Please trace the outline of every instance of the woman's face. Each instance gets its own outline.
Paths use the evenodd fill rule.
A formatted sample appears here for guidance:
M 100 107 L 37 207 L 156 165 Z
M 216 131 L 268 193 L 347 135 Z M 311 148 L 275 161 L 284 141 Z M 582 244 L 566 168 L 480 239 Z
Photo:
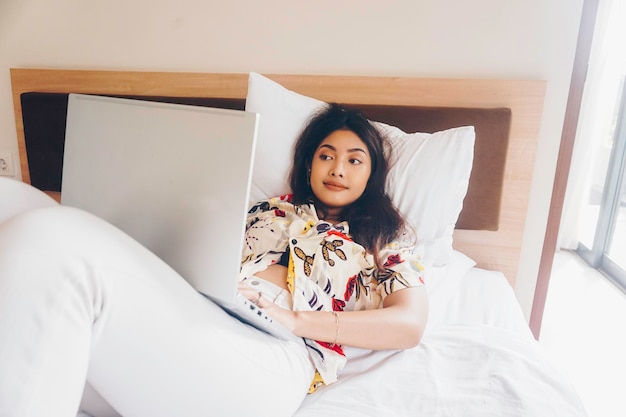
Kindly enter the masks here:
M 313 192 L 319 201 L 330 209 L 334 209 L 335 214 L 339 213 L 341 209 L 357 200 L 364 192 L 371 173 L 371 158 L 367 146 L 355 133 L 349 130 L 337 130 L 332 133 L 321 142 L 313 157 L 310 176 L 310 183 Z

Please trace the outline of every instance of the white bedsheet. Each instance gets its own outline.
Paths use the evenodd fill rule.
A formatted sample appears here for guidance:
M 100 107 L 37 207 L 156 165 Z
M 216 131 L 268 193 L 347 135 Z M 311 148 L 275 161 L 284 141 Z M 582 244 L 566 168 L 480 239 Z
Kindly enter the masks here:
M 570 383 L 546 361 L 536 345 L 506 329 L 488 326 L 455 325 L 431 331 L 418 347 L 412 350 L 393 352 L 350 352 L 352 358 L 338 382 L 307 397 L 296 416 L 301 417 L 325 415 L 360 416 L 485 416 L 501 417 L 510 416 L 585 416 L 584 410 Z
M 429 288 L 431 316 L 426 334 L 418 347 L 404 351 L 370 351 L 348 348 L 348 364 L 341 374 L 338 382 L 308 396 L 296 416 L 407 416 L 491 416 L 495 417 L 518 416 L 585 416 L 585 411 L 569 380 L 549 363 L 530 332 L 511 288 L 502 274 L 472 267 L 473 262 L 463 255 L 456 252 L 454 263 L 433 275 L 433 286 Z

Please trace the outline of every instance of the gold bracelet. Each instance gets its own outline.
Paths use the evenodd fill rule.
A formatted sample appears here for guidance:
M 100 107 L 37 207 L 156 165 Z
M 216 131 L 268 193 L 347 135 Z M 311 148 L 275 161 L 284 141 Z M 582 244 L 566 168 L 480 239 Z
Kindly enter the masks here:
M 334 340 L 330 345 L 330 348 L 334 348 L 338 339 L 339 333 L 339 317 L 336 311 L 331 311 L 335 319 L 336 330 Z

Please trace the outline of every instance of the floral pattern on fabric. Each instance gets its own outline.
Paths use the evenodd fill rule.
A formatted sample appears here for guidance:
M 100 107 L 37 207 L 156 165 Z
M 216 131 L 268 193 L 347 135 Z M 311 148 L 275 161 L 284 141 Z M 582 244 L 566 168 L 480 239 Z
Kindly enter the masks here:
M 295 205 L 290 202 L 292 196 L 286 195 L 261 202 L 251 208 L 248 215 L 241 266 L 241 278 L 248 277 L 266 269 L 270 265 L 279 262 L 284 252 L 289 251 L 289 262 L 287 283 L 293 297 L 293 308 L 297 311 L 349 311 L 381 308 L 384 297 L 400 289 L 423 285 L 422 267 L 417 258 L 412 252 L 413 246 L 407 242 L 394 242 L 386 246 L 379 255 L 385 268 L 377 269 L 372 255 L 350 237 L 348 224 L 345 222 L 334 224 L 320 220 L 313 205 Z M 305 343 L 318 374 L 312 386 L 313 390 L 321 384 L 329 384 L 336 381 L 338 372 L 345 364 L 346 359 L 341 346 L 305 338 Z

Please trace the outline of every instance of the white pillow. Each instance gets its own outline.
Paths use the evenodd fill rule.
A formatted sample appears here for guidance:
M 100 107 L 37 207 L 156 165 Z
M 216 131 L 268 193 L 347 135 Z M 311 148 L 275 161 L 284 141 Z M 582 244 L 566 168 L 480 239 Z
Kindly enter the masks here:
M 246 110 L 259 114 L 258 134 L 254 160 L 253 175 L 250 194 L 250 203 L 253 204 L 261 200 L 285 194 L 289 192 L 288 176 L 291 164 L 293 145 L 309 118 L 318 110 L 325 106 L 324 102 L 292 92 L 279 84 L 257 73 L 250 73 L 246 103 Z
M 397 207 L 402 211 L 416 231 L 419 245 L 426 264 L 443 265 L 447 263 L 452 253 L 452 235 L 467 189 L 473 158 L 474 128 L 470 126 L 457 128 L 431 134 L 425 133 L 406 134 L 396 127 L 374 122 L 377 127 L 388 133 L 394 153 L 388 181 L 389 193 Z M 311 116 L 324 106 L 324 102 L 296 93 L 257 73 L 250 73 L 246 105 L 246 110 L 260 114 L 258 137 L 250 200 L 254 202 L 289 192 L 288 175 L 291 164 L 293 144 Z
M 456 222 L 463 206 L 463 200 L 466 194 L 472 167 L 475 132 L 473 126 L 466 126 L 433 133 L 416 133 L 390 138 L 393 155 L 392 165 L 388 178 L 388 189 L 394 203 L 416 230 L 418 243 L 423 251 L 424 260 L 435 265 L 443 265 L 447 263 L 452 253 L 453 233 Z
M 431 307 L 431 297 L 440 295 L 445 299 L 458 290 L 461 283 L 470 269 L 476 266 L 476 262 L 466 255 L 458 251 L 453 250 L 448 264 L 441 266 L 434 266 L 424 271 L 424 279 L 426 283 L 426 287 L 429 297 L 429 307 Z M 429 313 L 429 326 L 430 324 L 430 311 Z

